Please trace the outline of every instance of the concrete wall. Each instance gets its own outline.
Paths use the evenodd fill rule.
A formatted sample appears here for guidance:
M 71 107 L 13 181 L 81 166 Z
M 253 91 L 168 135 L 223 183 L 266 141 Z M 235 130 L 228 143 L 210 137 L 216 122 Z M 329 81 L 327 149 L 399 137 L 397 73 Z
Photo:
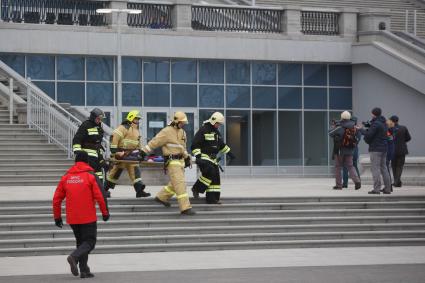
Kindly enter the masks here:
M 353 65 L 353 110 L 356 116 L 358 116 L 360 121 L 364 121 L 371 118 L 370 112 L 373 107 L 377 106 L 382 108 L 384 116 L 388 117 L 394 114 L 398 115 L 400 119 L 400 124 L 407 126 L 412 136 L 412 141 L 408 144 L 410 155 L 421 156 L 425 156 L 425 132 L 424 128 L 425 114 L 425 94 L 420 93 L 404 84 L 367 64 L 362 64 L 358 65 Z M 367 152 L 367 146 L 363 141 L 361 144 L 361 153 Z

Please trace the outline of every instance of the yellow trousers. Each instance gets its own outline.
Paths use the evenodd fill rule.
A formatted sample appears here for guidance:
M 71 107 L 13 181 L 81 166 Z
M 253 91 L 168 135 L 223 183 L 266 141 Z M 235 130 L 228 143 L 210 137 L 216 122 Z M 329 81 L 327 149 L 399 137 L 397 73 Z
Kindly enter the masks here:
M 140 168 L 138 164 L 124 163 L 116 163 L 110 171 L 109 171 L 107 176 L 107 180 L 115 184 L 118 180 L 123 170 L 127 170 L 130 179 L 133 185 L 138 182 L 142 182 Z
M 184 160 L 171 160 L 167 166 L 167 172 L 169 176 L 170 182 L 156 195 L 161 201 L 168 202 L 170 198 L 176 195 L 177 200 L 179 205 L 180 211 L 183 211 L 191 208 L 191 206 L 188 195 L 186 189 L 185 177 L 184 172 Z

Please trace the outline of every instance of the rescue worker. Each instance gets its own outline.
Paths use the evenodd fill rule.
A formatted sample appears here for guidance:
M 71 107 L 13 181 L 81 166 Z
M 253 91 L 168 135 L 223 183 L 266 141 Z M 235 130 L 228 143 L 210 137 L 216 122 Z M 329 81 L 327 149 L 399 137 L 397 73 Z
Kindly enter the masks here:
M 120 126 L 113 131 L 112 140 L 110 144 L 110 148 L 111 156 L 117 160 L 108 174 L 106 179 L 105 188 L 108 197 L 110 197 L 109 189 L 114 189 L 116 183 L 124 169 L 126 169 L 130 179 L 136 192 L 136 198 L 145 197 L 149 197 L 151 194 L 144 191 L 146 186 L 142 181 L 140 168 L 138 161 L 130 162 L 121 162 L 118 160 L 124 160 L 129 156 L 135 153 L 139 154 L 140 160 L 144 160 L 145 154 L 141 149 L 139 125 L 140 119 L 142 118 L 138 110 L 133 110 L 128 113 L 126 120 L 124 120 Z
M 105 161 L 103 156 L 104 150 L 101 144 L 103 139 L 104 133 L 102 126 L 102 121 L 105 117 L 104 112 L 98 108 L 94 108 L 90 113 L 89 119 L 83 122 L 78 129 L 72 141 L 74 154 L 80 151 L 84 151 L 87 152 L 89 160 L 88 161 L 89 165 L 93 168 L 96 175 L 99 179 L 103 186 L 104 179 L 102 169 L 105 165 Z
M 97 235 L 97 219 L 95 202 L 97 202 L 102 214 L 102 219 L 107 222 L 110 217 L 103 189 L 99 184 L 99 180 L 93 172 L 93 170 L 88 164 L 88 154 L 83 151 L 78 151 L 75 156 L 75 165 L 71 167 L 61 179 L 56 189 L 53 199 L 53 213 L 55 225 L 62 229 L 63 221 L 61 215 L 61 204 L 66 197 L 66 220 L 73 230 L 76 241 L 76 248 L 67 258 L 71 271 L 74 276 L 78 276 L 79 272 L 81 278 L 92 278 L 94 276 L 87 264 L 88 260 L 88 255 L 95 247 Z M 77 263 L 81 269 L 78 271 Z
M 175 112 L 172 122 L 158 133 L 143 149 L 148 154 L 158 147 L 162 147 L 162 150 L 164 158 L 164 168 L 168 174 L 170 181 L 156 196 L 155 200 L 166 207 L 170 207 L 169 199 L 175 195 L 177 199 L 181 213 L 184 215 L 193 215 L 195 214 L 190 203 L 186 188 L 184 168 L 191 166 L 191 159 L 186 149 L 186 133 L 183 128 L 188 122 L 187 115 L 183 112 Z
M 199 198 L 199 193 L 203 193 L 206 192 L 206 203 L 211 204 L 220 204 L 220 193 L 221 189 L 220 182 L 220 174 L 217 156 L 220 152 L 227 155 L 230 161 L 236 158 L 230 150 L 230 147 L 225 144 L 219 131 L 219 127 L 224 124 L 225 120 L 223 114 L 219 112 L 215 112 L 211 116 L 203 125 L 194 136 L 193 142 L 191 147 L 192 153 L 196 158 L 196 164 L 200 167 L 201 175 L 192 188 L 194 198 Z

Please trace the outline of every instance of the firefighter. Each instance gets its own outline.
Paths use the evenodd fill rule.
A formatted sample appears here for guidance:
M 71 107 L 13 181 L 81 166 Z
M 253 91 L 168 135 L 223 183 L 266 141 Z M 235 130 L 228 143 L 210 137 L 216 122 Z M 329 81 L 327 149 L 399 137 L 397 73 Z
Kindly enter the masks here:
M 224 124 L 225 120 L 223 114 L 219 112 L 215 112 L 203 125 L 194 136 L 193 142 L 191 147 L 192 153 L 196 158 L 196 164 L 200 167 L 201 175 L 192 188 L 194 198 L 199 198 L 199 193 L 203 193 L 206 192 L 206 204 L 220 204 L 220 190 L 221 192 L 219 165 L 217 158 L 218 153 L 228 154 L 227 155 L 231 162 L 235 158 L 234 154 L 230 151 L 230 147 L 225 144 L 219 131 L 219 127 Z
M 104 150 L 101 144 L 104 135 L 104 131 L 102 127 L 102 121 L 105 117 L 104 112 L 98 108 L 94 108 L 90 113 L 89 119 L 83 122 L 78 129 L 72 141 L 74 154 L 80 151 L 84 151 L 88 153 L 89 159 L 88 161 L 90 166 L 94 169 L 96 175 L 99 179 L 103 185 L 104 179 L 102 169 L 105 165 L 105 161 L 103 156 Z
M 149 197 L 151 194 L 144 191 L 146 186 L 142 181 L 140 168 L 138 161 L 130 162 L 121 162 L 118 160 L 124 160 L 131 156 L 135 153 L 140 156 L 140 160 L 143 160 L 145 156 L 144 152 L 140 150 L 141 148 L 139 127 L 139 123 L 141 116 L 138 110 L 133 110 L 128 113 L 126 120 L 124 120 L 120 126 L 113 131 L 112 139 L 110 146 L 111 157 L 117 160 L 108 174 L 105 183 L 105 189 L 107 192 L 107 196 L 110 197 L 109 189 L 114 189 L 116 183 L 124 169 L 126 169 L 136 192 L 136 198 L 145 197 Z
M 184 215 L 193 215 L 195 214 L 190 203 L 186 188 L 184 168 L 191 166 L 191 159 L 186 149 L 186 133 L 183 128 L 188 122 L 187 115 L 183 112 L 175 112 L 173 119 L 170 124 L 161 130 L 143 149 L 147 154 L 153 151 L 155 148 L 162 147 L 162 150 L 164 158 L 164 167 L 169 176 L 170 180 L 168 184 L 159 192 L 155 198 L 155 200 L 166 207 L 170 207 L 169 199 L 175 195 L 177 199 L 181 213 Z

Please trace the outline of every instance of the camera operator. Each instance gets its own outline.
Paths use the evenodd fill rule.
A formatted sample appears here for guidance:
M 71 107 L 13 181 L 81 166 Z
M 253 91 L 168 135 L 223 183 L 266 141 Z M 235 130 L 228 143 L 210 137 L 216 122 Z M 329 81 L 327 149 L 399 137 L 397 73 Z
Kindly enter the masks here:
M 357 190 L 361 188 L 360 179 L 354 168 L 353 163 L 353 154 L 359 140 L 360 135 L 355 126 L 355 122 L 351 120 L 351 115 L 348 111 L 344 111 L 341 115 L 341 121 L 333 121 L 333 126 L 329 132 L 329 136 L 333 139 L 334 143 L 333 152 L 333 158 L 335 161 L 335 174 L 336 186 L 333 188 L 337 190 L 342 190 L 342 175 L 341 175 L 343 167 L 347 168 L 350 177 L 355 184 L 355 189 Z
M 388 142 L 386 120 L 382 115 L 382 110 L 376 106 L 372 111 L 372 117 L 370 123 L 362 123 L 364 127 L 359 127 L 361 132 L 364 136 L 365 142 L 369 145 L 369 149 L 371 165 L 371 170 L 374 184 L 373 189 L 369 194 L 380 194 L 381 190 L 381 174 L 383 178 L 384 184 L 383 194 L 391 194 L 391 183 L 389 173 L 386 164 Z

